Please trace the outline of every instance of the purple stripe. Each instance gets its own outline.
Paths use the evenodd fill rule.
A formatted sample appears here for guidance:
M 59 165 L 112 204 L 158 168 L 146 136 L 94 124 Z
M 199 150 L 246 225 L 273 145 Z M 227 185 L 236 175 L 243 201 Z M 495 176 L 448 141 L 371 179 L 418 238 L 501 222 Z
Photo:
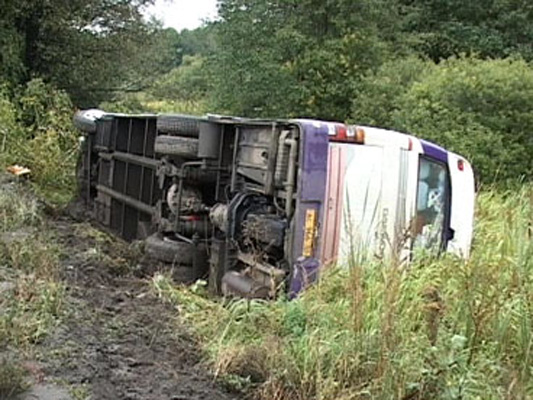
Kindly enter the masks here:
M 303 267 L 307 272 L 311 269 L 318 268 L 321 244 L 320 240 L 321 236 L 324 200 L 326 190 L 329 142 L 327 125 L 323 123 L 319 124 L 311 121 L 303 121 L 298 121 L 302 129 L 301 134 L 301 144 L 300 165 L 298 177 L 298 184 L 299 188 L 297 206 L 294 217 L 294 225 L 291 271 L 291 297 L 305 286 L 302 280 L 302 272 L 298 268 Z M 301 260 L 303 247 L 306 212 L 309 208 L 317 210 L 319 223 L 314 257 L 306 260 Z M 315 271 L 305 279 L 313 281 L 317 279 L 317 272 Z
M 437 145 L 427 141 L 421 139 L 420 141 L 422 145 L 423 149 L 425 155 L 429 156 L 429 157 L 447 164 L 448 162 L 448 152 L 443 148 Z
M 302 140 L 303 144 L 302 149 L 302 163 L 300 173 L 300 201 L 313 201 L 322 202 L 324 198 L 327 176 L 329 140 L 327 126 L 325 123 L 318 127 L 308 122 L 302 122 L 303 131 Z

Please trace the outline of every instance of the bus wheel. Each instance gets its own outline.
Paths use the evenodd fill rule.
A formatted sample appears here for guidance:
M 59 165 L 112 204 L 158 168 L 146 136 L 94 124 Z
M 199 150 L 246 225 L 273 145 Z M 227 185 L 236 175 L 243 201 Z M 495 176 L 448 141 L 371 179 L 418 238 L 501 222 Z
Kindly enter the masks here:
M 156 137 L 154 149 L 156 153 L 164 155 L 177 156 L 185 158 L 198 158 L 198 139 L 185 137 L 161 135 Z
M 194 258 L 195 246 L 189 243 L 172 239 L 159 234 L 155 234 L 148 237 L 145 241 L 145 250 L 148 255 L 158 260 L 166 263 L 170 263 L 178 265 L 183 265 L 192 266 Z
M 193 137 L 198 137 L 199 133 L 199 124 L 202 119 L 201 118 L 183 115 L 160 115 L 157 119 L 157 131 L 163 133 L 173 135 L 177 135 Z

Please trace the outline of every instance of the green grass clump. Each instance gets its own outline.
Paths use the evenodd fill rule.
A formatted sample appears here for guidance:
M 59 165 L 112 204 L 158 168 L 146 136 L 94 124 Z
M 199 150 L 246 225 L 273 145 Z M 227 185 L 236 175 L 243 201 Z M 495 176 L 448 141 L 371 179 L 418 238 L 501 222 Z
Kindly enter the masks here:
M 24 392 L 28 386 L 26 378 L 27 371 L 18 364 L 8 359 L 0 357 L 0 399 L 11 399 L 15 396 Z
M 533 244 L 531 226 L 533 219 L 533 187 L 525 186 L 514 192 L 486 191 L 479 196 L 474 245 L 471 258 L 465 261 L 452 256 L 437 258 L 429 256 L 421 257 L 407 268 L 391 265 L 355 264 L 349 268 L 338 267 L 328 270 L 319 284 L 294 301 L 279 300 L 270 304 L 258 301 L 215 301 L 207 299 L 201 288 L 175 288 L 165 277 L 157 276 L 153 283 L 161 296 L 177 304 L 182 317 L 192 324 L 216 373 L 247 384 L 260 399 L 480 399 L 527 398 L 533 395 L 532 365 L 533 347 Z
M 4 233 L 14 231 L 25 228 L 36 228 L 40 226 L 42 222 L 41 207 L 37 198 L 31 195 L 28 189 L 20 185 L 15 181 L 4 175 L 0 175 L 0 232 Z
M 0 186 L 0 281 L 5 287 L 0 297 L 0 350 L 7 345 L 13 345 L 24 350 L 47 334 L 50 328 L 57 323 L 63 312 L 64 287 L 58 275 L 60 249 L 45 225 L 38 199 L 29 194 L 28 188 L 16 183 L 5 183 Z
M 0 167 L 3 171 L 6 167 L 16 164 L 28 167 L 31 171 L 30 180 L 36 192 L 52 204 L 64 205 L 72 198 L 76 189 L 75 175 L 79 149 L 78 139 L 79 133 L 73 126 L 72 119 L 74 108 L 67 95 L 38 79 L 30 80 L 24 87 L 17 88 L 15 95 L 8 95 L 0 86 Z

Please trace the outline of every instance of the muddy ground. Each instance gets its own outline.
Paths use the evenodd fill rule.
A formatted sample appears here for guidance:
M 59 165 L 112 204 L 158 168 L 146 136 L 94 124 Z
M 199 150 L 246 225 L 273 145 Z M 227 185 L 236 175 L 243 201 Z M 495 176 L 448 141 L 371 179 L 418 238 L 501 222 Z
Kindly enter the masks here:
M 55 235 L 66 251 L 61 263 L 61 273 L 67 286 L 67 313 L 60 326 L 53 330 L 44 342 L 38 345 L 35 360 L 26 360 L 25 365 L 32 375 L 34 387 L 21 398 L 48 400 L 74 399 L 115 400 L 121 399 L 140 400 L 171 399 L 175 400 L 218 399 L 237 399 L 239 395 L 229 392 L 210 375 L 202 365 L 198 347 L 185 326 L 179 323 L 177 310 L 159 300 L 150 289 L 149 280 L 157 266 L 142 258 L 137 258 L 137 251 L 129 245 L 96 230 L 87 223 L 62 214 L 49 219 L 50 234 Z

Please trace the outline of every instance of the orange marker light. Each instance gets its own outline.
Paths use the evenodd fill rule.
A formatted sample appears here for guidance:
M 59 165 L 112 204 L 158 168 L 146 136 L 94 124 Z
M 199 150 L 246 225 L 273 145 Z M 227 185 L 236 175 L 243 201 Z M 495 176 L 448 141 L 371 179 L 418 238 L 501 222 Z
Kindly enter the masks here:
M 365 140 L 365 132 L 363 128 L 357 127 L 356 129 L 355 142 L 360 144 L 364 144 Z

